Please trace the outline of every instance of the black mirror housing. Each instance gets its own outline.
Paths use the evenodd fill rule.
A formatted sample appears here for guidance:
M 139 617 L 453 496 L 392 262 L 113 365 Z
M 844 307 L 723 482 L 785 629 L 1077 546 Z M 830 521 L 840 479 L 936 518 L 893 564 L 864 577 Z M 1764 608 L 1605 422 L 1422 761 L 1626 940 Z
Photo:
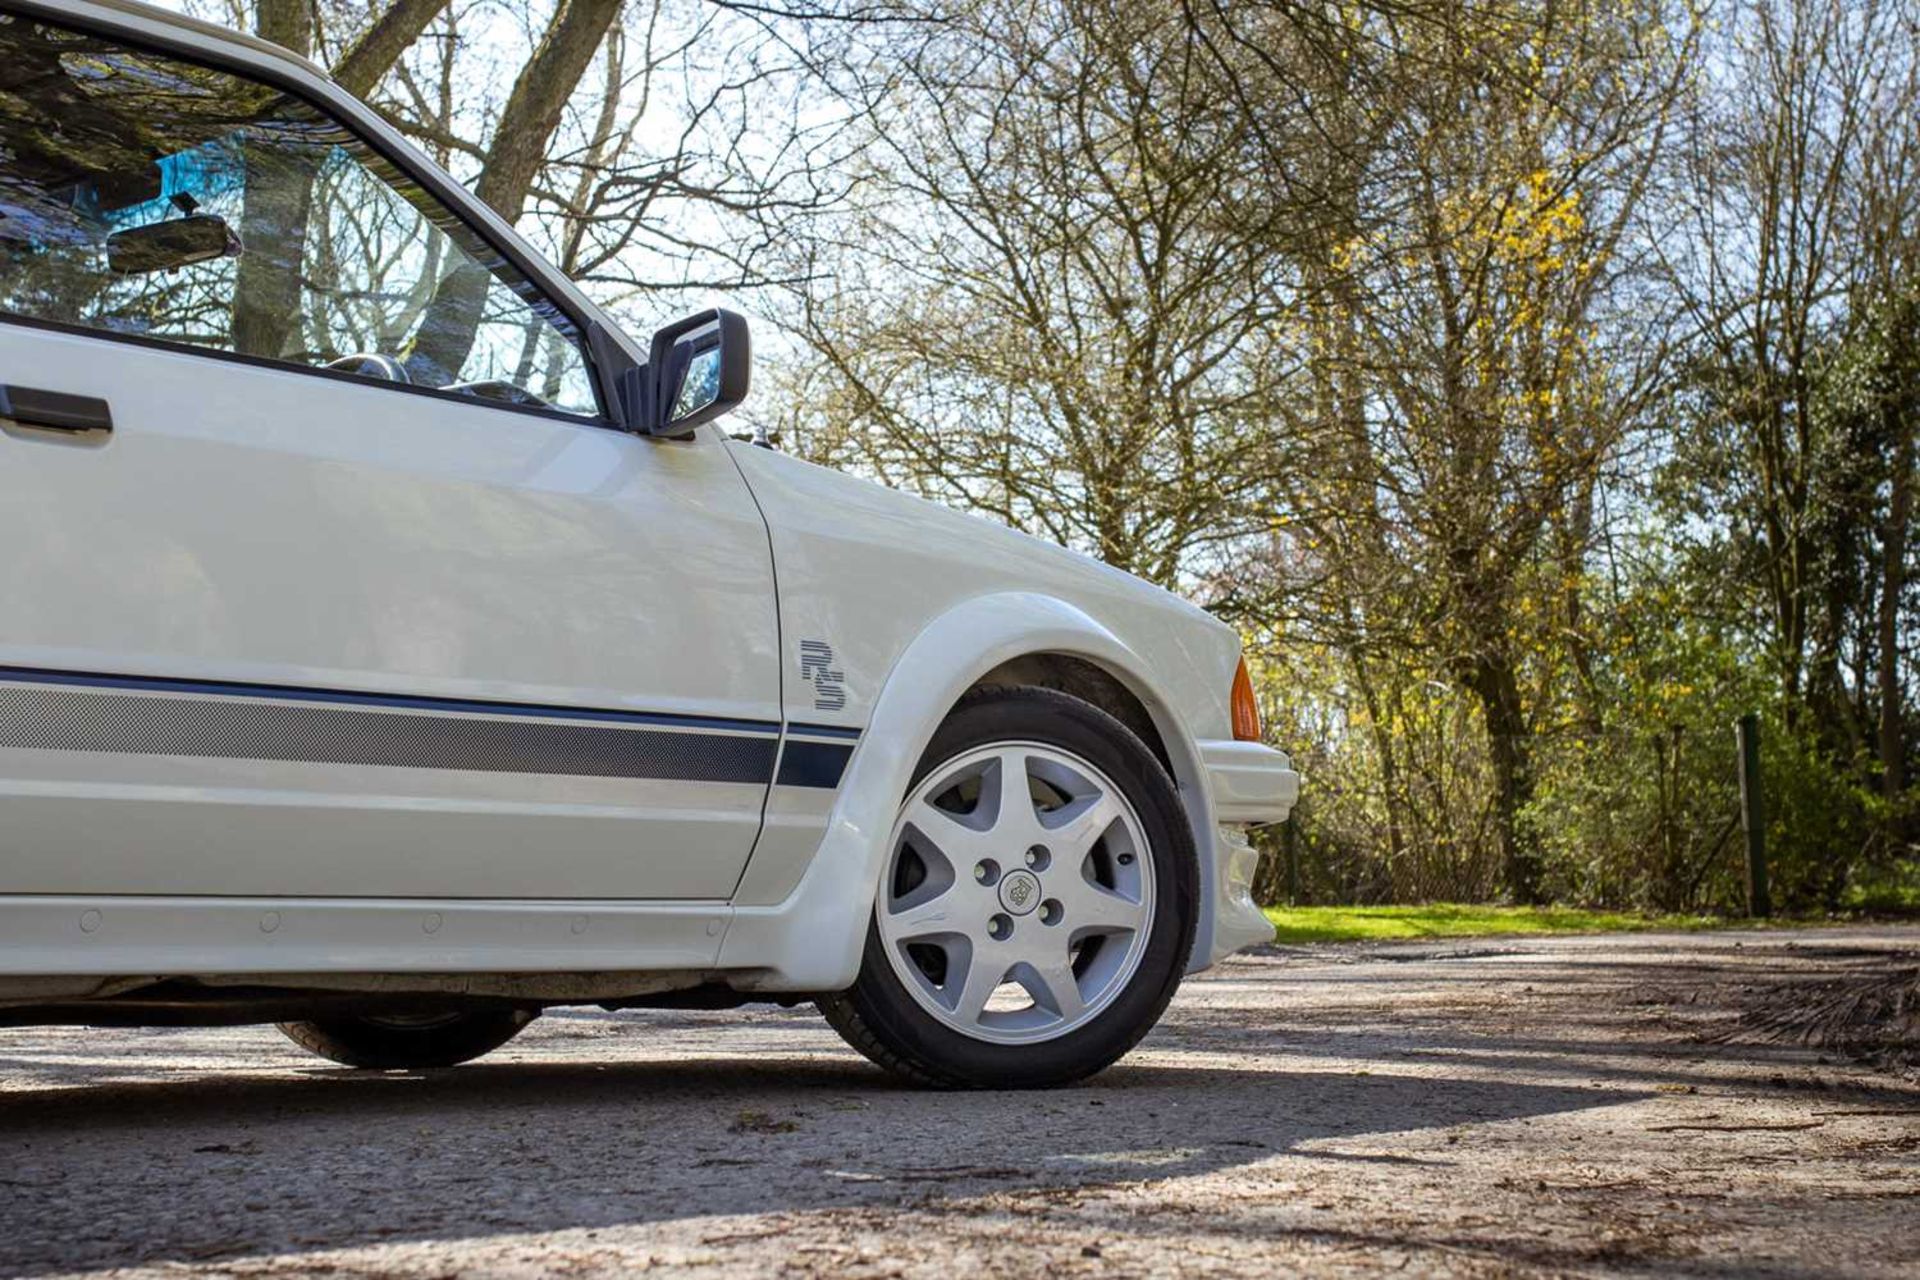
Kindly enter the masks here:
M 223 219 L 210 213 L 195 215 L 124 229 L 107 237 L 108 269 L 116 275 L 140 275 L 242 254 L 241 240 Z
M 662 328 L 653 337 L 647 363 L 622 375 L 616 393 L 625 426 L 639 433 L 662 437 L 685 438 L 697 427 L 736 408 L 748 395 L 751 375 L 751 343 L 747 321 L 737 313 L 717 308 L 683 318 Z

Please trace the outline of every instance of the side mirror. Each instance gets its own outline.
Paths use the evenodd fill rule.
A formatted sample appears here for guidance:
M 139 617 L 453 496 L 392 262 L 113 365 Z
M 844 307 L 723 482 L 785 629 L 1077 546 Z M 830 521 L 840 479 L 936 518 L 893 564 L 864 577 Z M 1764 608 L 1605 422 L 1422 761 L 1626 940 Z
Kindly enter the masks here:
M 110 234 L 107 241 L 109 272 L 118 275 L 137 275 L 172 269 L 229 256 L 238 256 L 242 251 L 240 239 L 222 218 L 208 214 L 195 215 L 130 228 Z
M 751 346 L 746 319 L 733 312 L 715 308 L 666 325 L 653 336 L 648 363 L 622 377 L 618 398 L 630 429 L 654 436 L 685 437 L 700 425 L 732 410 L 745 399 L 750 386 Z

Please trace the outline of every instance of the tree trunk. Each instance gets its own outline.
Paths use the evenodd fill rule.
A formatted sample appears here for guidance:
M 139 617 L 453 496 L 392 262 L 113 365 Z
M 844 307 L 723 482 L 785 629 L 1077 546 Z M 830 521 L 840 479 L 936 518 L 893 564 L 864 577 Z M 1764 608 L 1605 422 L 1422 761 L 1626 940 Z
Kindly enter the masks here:
M 1539 902 L 1539 849 L 1522 811 L 1533 801 L 1534 785 L 1527 725 L 1516 674 L 1504 653 L 1478 659 L 1465 682 L 1481 703 L 1494 775 L 1494 801 L 1496 834 L 1508 896 L 1517 904 L 1530 905 Z
M 1904 700 L 1900 679 L 1899 618 L 1905 584 L 1905 567 L 1913 492 L 1915 422 L 1908 410 L 1908 394 L 1889 407 L 1897 442 L 1892 467 L 1889 512 L 1883 538 L 1883 578 L 1877 622 L 1879 658 L 1877 687 L 1879 703 L 1878 748 L 1883 796 L 1896 800 L 1905 786 L 1903 722 Z
M 245 250 L 238 265 L 232 335 L 236 352 L 275 358 L 293 354 L 302 315 L 301 281 L 306 239 L 311 218 L 314 173 L 308 153 L 296 148 L 280 151 L 256 145 L 247 156 L 241 234 Z M 367 94 L 446 5 L 447 0 L 397 0 L 342 58 L 333 73 L 336 82 L 358 96 Z M 256 33 L 304 57 L 313 53 L 314 13 L 311 0 L 258 0 L 255 18 Z
M 255 13 L 255 34 L 304 57 L 311 53 L 314 24 L 313 0 L 258 0 Z
M 1401 822 L 1399 769 L 1395 742 L 1370 676 L 1367 660 L 1363 652 L 1356 648 L 1348 651 L 1348 658 L 1369 716 L 1371 732 L 1380 763 L 1383 804 L 1387 828 L 1389 875 L 1395 885 L 1396 901 L 1408 900 L 1407 887 L 1400 880 L 1406 870 L 1404 829 Z M 1420 883 L 1410 886 L 1413 896 L 1423 895 L 1429 890 L 1422 875 Z
M 288 355 L 296 338 L 301 311 L 301 267 L 312 200 L 312 173 L 302 148 L 281 149 L 258 142 L 247 149 L 240 235 L 244 248 L 237 267 L 232 333 L 234 351 L 273 359 Z M 255 33 L 303 57 L 311 53 L 315 17 L 309 0 L 258 0 L 255 13 Z
M 448 0 L 396 0 L 381 16 L 331 67 L 331 76 L 338 85 L 358 97 L 366 97 L 426 28 L 446 7 Z
M 475 193 L 509 224 L 518 220 L 569 99 L 621 9 L 623 0 L 565 0 L 533 55 L 519 74 L 500 118 Z M 463 259 L 441 280 L 409 360 L 418 380 L 432 387 L 459 379 L 476 339 L 491 276 L 481 263 Z

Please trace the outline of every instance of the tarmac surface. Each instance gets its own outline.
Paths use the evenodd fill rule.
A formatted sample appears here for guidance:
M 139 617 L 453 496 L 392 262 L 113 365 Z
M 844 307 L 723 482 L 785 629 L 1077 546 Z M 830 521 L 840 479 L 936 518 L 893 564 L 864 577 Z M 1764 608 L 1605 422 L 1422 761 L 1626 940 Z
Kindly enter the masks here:
M 845 1048 L 810 1008 L 719 1013 L 554 1011 L 494 1056 L 448 1072 L 357 1074 L 308 1056 L 271 1030 L 0 1029 L 0 1276 L 846 1276 L 1637 1275 L 1920 1276 L 1920 1084 L 1801 1048 L 1718 1043 L 1744 990 L 1848 972 L 1920 948 L 1920 929 L 1864 927 L 1807 931 L 1525 939 L 1257 951 L 1187 982 L 1164 1022 L 1130 1058 L 1084 1086 L 1044 1093 L 927 1093 L 897 1085 Z

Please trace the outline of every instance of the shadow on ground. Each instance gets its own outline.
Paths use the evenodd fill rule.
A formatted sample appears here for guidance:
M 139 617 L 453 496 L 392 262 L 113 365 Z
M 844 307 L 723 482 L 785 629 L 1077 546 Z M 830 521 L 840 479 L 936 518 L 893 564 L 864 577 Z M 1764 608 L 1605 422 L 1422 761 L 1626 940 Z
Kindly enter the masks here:
M 1085 1087 L 1038 1094 L 932 1094 L 902 1089 L 850 1057 L 753 1055 L 718 1031 L 715 1057 L 649 1061 L 483 1063 L 443 1073 L 371 1075 L 331 1071 L 36 1089 L 1 1094 L 0 1272 L 24 1274 L 411 1241 L 599 1228 L 688 1217 L 939 1199 L 950 1195 L 1183 1176 L 1229 1168 L 1321 1140 L 1523 1118 L 1625 1102 L 1644 1094 L 1460 1079 L 1121 1064 Z M 1412 1158 L 1312 1150 L 1315 1159 L 1374 1161 Z

